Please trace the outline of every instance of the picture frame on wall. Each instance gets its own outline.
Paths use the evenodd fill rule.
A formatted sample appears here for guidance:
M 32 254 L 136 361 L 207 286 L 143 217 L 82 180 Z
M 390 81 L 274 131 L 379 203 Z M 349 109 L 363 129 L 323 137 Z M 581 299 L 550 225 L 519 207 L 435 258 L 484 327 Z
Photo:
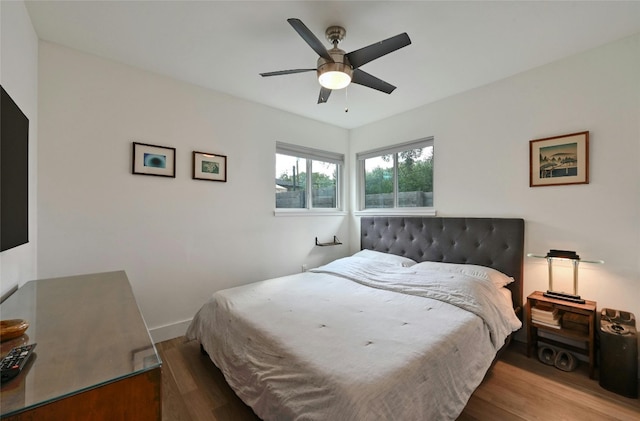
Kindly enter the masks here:
M 530 187 L 577 184 L 589 184 L 589 131 L 583 131 L 564 135 L 532 140 L 530 142 Z
M 193 179 L 210 181 L 227 182 L 227 156 L 224 155 L 193 151 Z
M 147 175 L 169 177 L 175 178 L 176 158 L 176 149 L 171 147 L 167 147 L 142 143 L 137 142 L 133 142 L 133 148 L 132 171 L 133 174 Z

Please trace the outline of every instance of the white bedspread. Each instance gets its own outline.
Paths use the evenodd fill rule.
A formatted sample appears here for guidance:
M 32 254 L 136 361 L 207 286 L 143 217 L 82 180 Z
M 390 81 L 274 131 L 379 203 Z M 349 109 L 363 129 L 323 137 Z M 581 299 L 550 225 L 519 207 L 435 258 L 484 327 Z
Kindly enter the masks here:
M 255 283 L 217 292 L 197 313 L 187 332 L 187 338 L 199 340 L 240 398 L 263 420 L 441 420 L 457 418 L 483 377 L 507 334 L 521 326 L 504 296 L 489 282 L 451 273 L 435 274 L 417 267 L 403 268 L 382 263 L 371 264 L 352 257 L 339 260 L 314 271 Z

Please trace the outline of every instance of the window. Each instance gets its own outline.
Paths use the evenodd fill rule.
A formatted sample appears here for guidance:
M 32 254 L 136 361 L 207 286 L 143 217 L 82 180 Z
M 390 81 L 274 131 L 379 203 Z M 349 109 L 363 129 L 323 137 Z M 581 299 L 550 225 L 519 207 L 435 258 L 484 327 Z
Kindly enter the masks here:
M 357 154 L 359 177 L 360 209 L 401 208 L 433 208 L 433 163 L 434 159 L 433 138 L 429 138 Z
M 341 172 L 344 161 L 344 156 L 340 154 L 277 142 L 276 144 L 275 193 L 276 209 L 326 209 L 337 210 L 341 208 L 340 197 Z

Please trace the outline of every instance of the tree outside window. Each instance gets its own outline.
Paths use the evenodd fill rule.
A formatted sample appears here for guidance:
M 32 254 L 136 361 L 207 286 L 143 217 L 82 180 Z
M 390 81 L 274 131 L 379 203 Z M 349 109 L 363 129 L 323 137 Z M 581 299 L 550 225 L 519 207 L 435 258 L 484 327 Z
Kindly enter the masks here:
M 433 207 L 433 141 L 430 139 L 409 144 L 406 149 L 396 146 L 388 148 L 394 153 L 388 153 L 384 150 L 374 153 L 365 153 L 363 158 L 357 158 L 361 163 L 364 173 L 364 206 L 360 206 L 365 209 L 380 208 L 415 207 Z

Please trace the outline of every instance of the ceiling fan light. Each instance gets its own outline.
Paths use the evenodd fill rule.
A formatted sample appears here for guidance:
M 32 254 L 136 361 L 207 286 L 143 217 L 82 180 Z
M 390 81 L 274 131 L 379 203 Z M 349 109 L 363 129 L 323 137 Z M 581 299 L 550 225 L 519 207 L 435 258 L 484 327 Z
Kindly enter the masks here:
M 351 81 L 351 77 L 347 74 L 343 72 L 339 71 L 327 71 L 319 76 L 318 80 L 320 84 L 324 87 L 328 89 L 340 89 L 344 88 L 349 85 Z
M 326 62 L 318 67 L 318 80 L 321 86 L 331 90 L 344 88 L 350 84 L 352 79 L 352 71 L 351 67 L 344 63 L 336 62 Z

